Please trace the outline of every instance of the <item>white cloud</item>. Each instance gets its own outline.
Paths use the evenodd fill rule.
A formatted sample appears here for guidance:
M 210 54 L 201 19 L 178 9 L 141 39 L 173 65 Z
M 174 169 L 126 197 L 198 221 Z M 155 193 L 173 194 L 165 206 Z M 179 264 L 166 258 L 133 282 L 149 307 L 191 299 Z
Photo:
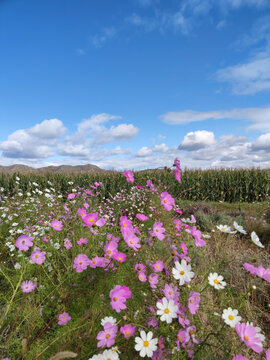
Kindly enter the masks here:
M 257 54 L 257 55 L 246 62 L 224 68 L 219 70 L 216 74 L 218 81 L 228 82 L 232 84 L 232 90 L 234 94 L 238 95 L 242 95 L 253 94 L 270 89 L 270 47 L 267 49 Z
M 152 149 L 149 148 L 145 146 L 140 149 L 139 150 L 136 154 L 137 157 L 146 157 L 152 154 Z
M 215 120 L 226 119 L 236 119 L 245 121 L 251 123 L 248 127 L 249 131 L 250 130 L 270 131 L 270 105 L 265 107 L 251 108 L 247 108 L 228 110 L 206 111 L 202 112 L 198 111 L 188 110 L 176 112 L 168 112 L 165 114 L 161 115 L 161 118 L 165 123 L 173 125 L 179 125 L 208 120 L 215 119 Z
M 267 133 L 260 136 L 256 139 L 252 145 L 252 149 L 255 150 L 264 150 L 270 152 L 270 133 Z
M 44 159 L 54 154 L 53 148 L 56 144 L 57 138 L 61 137 L 66 130 L 66 129 L 61 121 L 57 119 L 53 119 L 49 120 L 45 120 L 31 128 L 18 130 L 9 135 L 7 140 L 0 143 L 0 148 L 3 152 L 3 156 L 8 158 L 29 159 Z
M 90 37 L 92 43 L 94 47 L 99 48 L 103 47 L 106 43 L 109 39 L 110 40 L 116 36 L 117 32 L 115 28 L 113 27 L 109 27 L 103 29 L 100 34 L 96 34 Z
M 190 132 L 186 135 L 185 135 L 184 139 L 180 145 L 179 144 L 179 149 L 182 150 L 192 151 L 195 150 L 200 149 L 213 144 L 215 143 L 214 134 L 215 133 L 203 130 L 199 130 L 194 132 Z
M 28 130 L 28 133 L 40 138 L 46 139 L 50 139 L 57 138 L 61 136 L 65 133 L 67 129 L 66 129 L 61 121 L 57 119 L 51 119 L 49 120 L 45 120 L 38 124 Z
M 156 145 L 151 149 L 155 152 L 161 152 L 165 153 L 169 150 L 168 146 L 164 143 L 163 143 L 159 145 Z

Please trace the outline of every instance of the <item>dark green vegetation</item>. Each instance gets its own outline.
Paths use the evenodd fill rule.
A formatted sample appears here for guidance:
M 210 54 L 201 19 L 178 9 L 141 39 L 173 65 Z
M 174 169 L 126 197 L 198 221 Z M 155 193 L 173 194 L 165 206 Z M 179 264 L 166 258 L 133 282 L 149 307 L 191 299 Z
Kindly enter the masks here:
M 172 196 L 183 200 L 200 201 L 212 201 L 216 202 L 220 201 L 232 203 L 237 202 L 244 202 L 265 201 L 270 191 L 270 170 L 253 169 L 189 170 L 182 171 L 182 180 L 179 184 L 175 179 L 169 168 L 166 170 L 151 170 L 135 172 L 135 183 L 144 183 L 148 178 L 152 180 L 154 184 L 161 183 L 168 188 Z M 18 187 L 16 183 L 16 176 L 20 176 L 20 187 L 23 193 L 31 188 L 31 182 L 35 181 L 40 185 L 39 190 L 45 189 L 48 185 L 47 181 L 52 182 L 56 189 L 64 195 L 76 186 L 83 187 L 87 187 L 95 181 L 102 181 L 103 185 L 102 192 L 103 196 L 115 195 L 120 189 L 130 187 L 125 178 L 121 172 L 92 172 L 94 173 L 70 174 L 47 173 L 42 175 L 31 174 L 27 175 L 16 174 L 10 175 L 1 173 L 0 178 L 0 186 L 12 195 L 18 191 Z M 67 183 L 71 181 L 75 183 L 71 186 Z

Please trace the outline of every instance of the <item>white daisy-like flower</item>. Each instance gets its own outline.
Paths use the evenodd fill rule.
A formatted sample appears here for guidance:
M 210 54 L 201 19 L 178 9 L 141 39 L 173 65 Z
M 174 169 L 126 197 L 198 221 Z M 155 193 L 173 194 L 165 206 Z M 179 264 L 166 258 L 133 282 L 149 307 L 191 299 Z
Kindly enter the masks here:
M 115 318 L 111 317 L 106 317 L 101 320 L 101 325 L 104 326 L 105 324 L 105 323 L 109 322 L 113 325 L 117 323 L 116 322 L 117 320 Z
M 202 234 L 203 239 L 204 238 L 208 238 L 207 239 L 211 237 L 209 234 Z
M 226 225 L 224 225 L 221 224 L 216 226 L 221 232 L 227 233 L 234 234 L 238 231 L 232 231 L 230 226 Z
M 147 333 L 143 330 L 141 331 L 140 332 L 140 337 L 136 337 L 135 340 L 136 343 L 135 348 L 136 351 L 141 352 L 138 354 L 142 357 L 143 357 L 147 356 L 151 358 L 153 356 L 153 352 L 157 350 L 157 347 L 158 339 L 156 338 L 153 339 L 153 334 L 151 331 L 146 334 Z
M 216 273 L 210 273 L 208 277 L 209 284 L 212 286 L 214 286 L 214 288 L 219 290 L 220 289 L 224 289 L 225 285 L 226 287 L 226 283 L 227 282 L 223 281 L 223 276 L 219 275 Z
M 255 245 L 260 246 L 258 247 L 264 248 L 264 245 L 260 242 L 259 238 L 255 232 L 254 230 L 251 234 L 251 239 Z
M 99 354 L 97 355 L 92 355 L 94 356 L 88 359 L 89 360 L 103 360 L 103 354 Z
M 194 276 L 194 272 L 191 271 L 191 265 L 187 264 L 186 260 L 182 259 L 181 264 L 177 261 L 176 263 L 175 261 L 175 266 L 172 270 L 173 275 L 175 279 L 179 280 L 179 284 L 180 286 L 187 282 L 187 283 L 191 281 L 191 280 Z
M 114 351 L 110 349 L 111 350 L 105 350 L 102 355 L 102 360 L 119 360 L 119 356 L 117 352 L 114 352 Z
M 157 315 L 161 316 L 160 319 L 162 321 L 166 321 L 168 325 L 170 323 L 171 323 L 173 318 L 177 318 L 177 312 L 179 308 L 178 307 L 171 298 L 169 301 L 166 297 L 162 297 L 162 302 L 157 302 L 156 305 L 158 309 L 157 311 Z
M 241 225 L 239 225 L 235 220 L 233 224 L 233 225 L 235 229 L 239 232 L 243 234 L 247 234 L 247 233 Z
M 222 318 L 223 318 L 225 323 L 231 327 L 234 328 L 237 323 L 241 321 L 241 316 L 238 316 L 238 310 L 234 309 L 234 311 L 230 306 L 228 309 L 224 309 L 222 314 Z

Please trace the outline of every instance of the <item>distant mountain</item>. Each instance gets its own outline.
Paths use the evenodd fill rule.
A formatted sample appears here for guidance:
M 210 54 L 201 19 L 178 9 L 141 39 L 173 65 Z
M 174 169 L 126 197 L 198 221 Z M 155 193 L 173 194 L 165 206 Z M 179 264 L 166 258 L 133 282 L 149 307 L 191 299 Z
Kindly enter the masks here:
M 32 173 L 34 174 L 55 173 L 62 173 L 66 174 L 75 173 L 77 174 L 84 173 L 102 172 L 107 171 L 102 169 L 95 165 L 88 164 L 84 165 L 77 165 L 73 166 L 69 165 L 51 166 L 44 167 L 38 168 L 34 168 L 24 165 L 18 164 L 14 164 L 16 165 L 6 166 L 1 166 L 0 164 L 0 173 L 11 174 L 17 173 L 26 174 Z

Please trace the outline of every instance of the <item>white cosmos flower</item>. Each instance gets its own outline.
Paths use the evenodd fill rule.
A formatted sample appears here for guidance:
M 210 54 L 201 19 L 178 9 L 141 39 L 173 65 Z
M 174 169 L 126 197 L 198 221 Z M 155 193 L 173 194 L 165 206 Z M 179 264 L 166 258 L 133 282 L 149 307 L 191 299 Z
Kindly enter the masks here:
M 105 360 L 118 360 L 119 358 L 119 357 L 118 353 L 113 351 L 114 350 L 109 349 L 111 350 L 105 350 L 102 355 L 102 358 L 100 359 Z
M 239 232 L 243 234 L 247 234 L 247 233 L 241 225 L 239 225 L 235 220 L 233 224 L 233 225 L 235 229 Z
M 160 319 L 162 321 L 166 321 L 168 325 L 170 323 L 171 323 L 173 318 L 177 318 L 177 312 L 179 308 L 178 307 L 171 298 L 169 301 L 166 297 L 163 297 L 162 302 L 158 301 L 156 304 L 157 308 L 158 308 L 157 313 L 157 315 L 161 316 Z
M 233 234 L 234 234 L 238 231 L 232 231 L 230 226 L 226 225 L 217 225 L 216 227 L 222 232 Z
M 90 358 L 87 360 L 103 360 L 103 354 L 97 354 L 99 355 L 94 355 Z
M 191 280 L 194 276 L 194 272 L 191 271 L 191 265 L 187 265 L 186 259 L 185 261 L 184 259 L 181 261 L 181 265 L 178 261 L 176 263 L 175 261 L 175 266 L 172 270 L 173 275 L 175 279 L 179 280 L 179 284 L 180 286 L 187 282 L 187 283 L 191 281 Z
M 238 314 L 238 310 L 234 309 L 234 311 L 230 306 L 228 309 L 224 309 L 222 314 L 222 318 L 223 318 L 225 323 L 231 327 L 234 328 L 237 323 L 241 321 L 241 316 L 237 316 Z
M 135 346 L 135 350 L 141 352 L 138 354 L 142 357 L 143 357 L 147 356 L 151 358 L 153 356 L 153 352 L 157 350 L 157 347 L 158 339 L 156 338 L 153 339 L 153 334 L 151 331 L 146 334 L 144 330 L 143 330 L 141 331 L 140 332 L 140 337 L 136 337 L 135 340 L 136 344 Z
M 251 239 L 255 245 L 260 246 L 258 247 L 264 248 L 264 245 L 260 242 L 259 238 L 255 232 L 254 230 L 251 234 Z
M 116 319 L 112 317 L 106 317 L 101 320 L 101 325 L 104 326 L 105 324 L 105 323 L 109 322 L 113 325 L 116 324 Z
M 209 284 L 212 286 L 214 286 L 214 288 L 219 290 L 220 289 L 224 289 L 225 285 L 226 287 L 226 283 L 227 282 L 223 281 L 223 276 L 219 275 L 216 273 L 210 273 L 208 277 Z

